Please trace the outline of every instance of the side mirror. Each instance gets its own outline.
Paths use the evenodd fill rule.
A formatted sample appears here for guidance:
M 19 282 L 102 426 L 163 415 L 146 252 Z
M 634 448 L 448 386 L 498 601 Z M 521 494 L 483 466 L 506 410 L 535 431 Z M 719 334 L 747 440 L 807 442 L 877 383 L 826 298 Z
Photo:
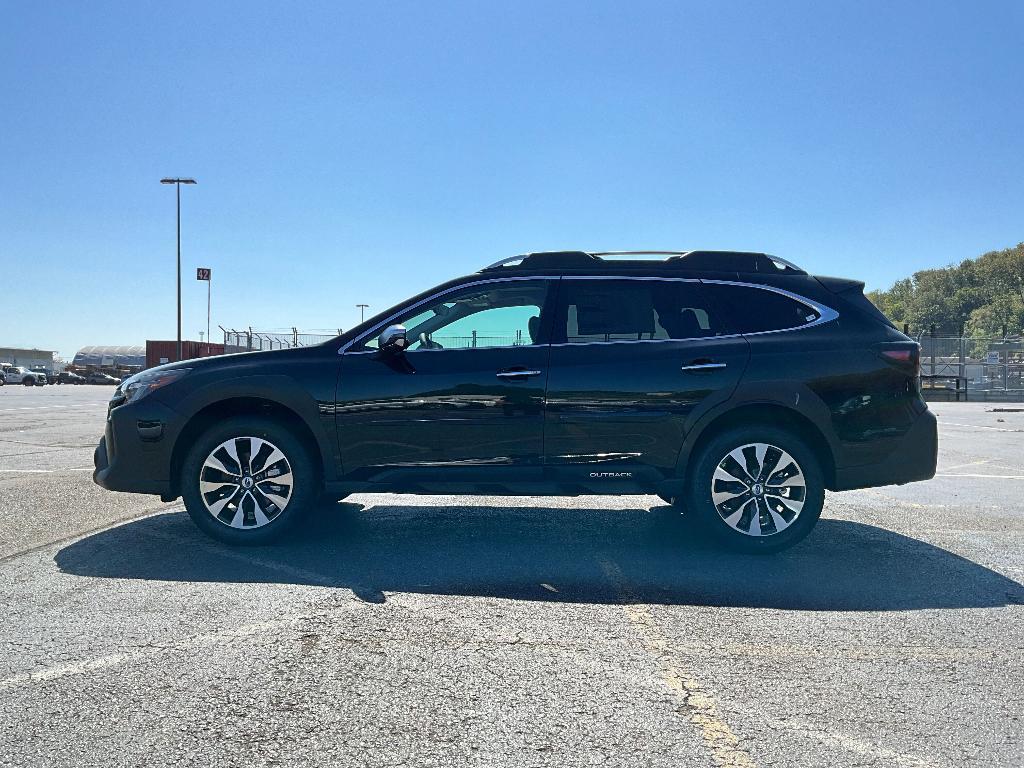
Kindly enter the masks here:
M 408 345 L 406 328 L 401 323 L 387 327 L 379 337 L 379 351 L 389 354 L 402 354 Z

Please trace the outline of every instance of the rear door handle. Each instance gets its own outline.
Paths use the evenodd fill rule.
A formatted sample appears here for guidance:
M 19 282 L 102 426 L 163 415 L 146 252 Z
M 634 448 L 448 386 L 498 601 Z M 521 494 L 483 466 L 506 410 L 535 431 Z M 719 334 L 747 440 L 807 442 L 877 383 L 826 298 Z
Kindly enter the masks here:
M 715 362 L 708 360 L 695 360 L 685 365 L 681 366 L 681 371 L 697 371 L 704 370 L 723 369 L 727 367 L 727 363 Z
M 543 371 L 530 369 L 501 369 L 495 375 L 499 378 L 509 379 L 524 378 L 541 375 Z

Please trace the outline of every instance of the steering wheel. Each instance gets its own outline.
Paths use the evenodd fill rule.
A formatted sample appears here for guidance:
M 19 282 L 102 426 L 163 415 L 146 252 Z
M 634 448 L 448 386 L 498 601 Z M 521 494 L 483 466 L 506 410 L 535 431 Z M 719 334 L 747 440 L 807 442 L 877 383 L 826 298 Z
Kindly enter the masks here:
M 419 335 L 419 344 L 421 349 L 443 349 L 442 345 L 428 338 L 426 332 L 421 332 Z

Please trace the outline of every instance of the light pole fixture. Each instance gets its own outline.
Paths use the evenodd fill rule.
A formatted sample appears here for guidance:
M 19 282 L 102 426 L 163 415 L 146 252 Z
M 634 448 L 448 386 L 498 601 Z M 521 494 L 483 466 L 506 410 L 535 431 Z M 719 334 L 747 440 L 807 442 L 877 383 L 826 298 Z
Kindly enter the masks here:
M 181 319 L 181 248 L 180 185 L 185 184 L 195 185 L 196 181 L 190 178 L 162 178 L 159 183 L 176 185 L 177 203 L 177 361 L 182 360 Z
M 357 308 L 359 308 L 361 313 L 361 324 L 365 319 L 365 309 L 370 306 L 367 304 L 356 304 Z

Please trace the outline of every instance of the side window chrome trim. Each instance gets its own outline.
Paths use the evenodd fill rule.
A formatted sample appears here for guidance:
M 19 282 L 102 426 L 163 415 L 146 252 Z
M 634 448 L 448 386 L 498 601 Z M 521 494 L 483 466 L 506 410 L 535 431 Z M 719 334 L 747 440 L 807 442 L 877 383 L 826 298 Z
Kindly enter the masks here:
M 540 275 L 496 277 L 463 283 L 433 294 L 392 314 L 355 339 L 341 346 L 338 351 L 339 356 L 344 354 L 350 349 L 384 328 L 392 321 L 406 312 L 414 310 L 435 299 L 466 288 L 493 283 L 538 280 L 559 280 L 562 276 Z M 368 354 L 376 352 L 376 350 L 365 350 L 348 354 Z M 426 351 L 424 350 L 409 350 L 413 351 Z
M 818 314 L 818 318 L 808 323 L 791 327 L 771 330 L 732 334 L 718 337 L 722 338 L 761 335 L 801 330 L 824 324 L 835 320 L 839 317 L 839 313 L 830 307 L 790 291 L 773 286 L 746 282 L 710 279 L 700 281 L 706 284 L 717 284 L 753 288 L 768 291 L 785 296 L 812 309 Z
M 681 339 L 637 339 L 581 342 L 562 342 L 550 344 L 553 347 L 622 344 L 644 344 L 655 343 L 701 341 L 738 338 L 802 330 L 829 322 L 838 318 L 839 314 L 836 310 L 800 295 L 777 287 L 754 283 L 713 279 L 701 279 L 676 277 L 591 275 L 584 276 L 568 275 L 562 278 L 568 280 L 647 280 L 681 282 L 695 282 L 705 284 L 721 284 L 758 289 L 772 292 L 785 296 L 814 310 L 819 315 L 816 320 L 800 325 L 786 328 L 744 333 L 736 333 L 711 336 L 688 337 Z
M 675 277 L 623 275 L 530 275 L 488 278 L 464 283 L 434 294 L 389 316 L 362 335 L 339 348 L 338 355 L 345 354 L 351 348 L 385 327 L 393 320 L 406 311 L 411 311 L 435 299 L 459 290 L 485 284 L 507 282 L 537 280 L 625 280 L 681 282 L 728 285 L 770 291 L 790 298 L 814 310 L 819 315 L 816 320 L 802 325 L 772 330 L 675 339 L 652 339 L 579 342 L 561 342 L 548 345 L 552 347 L 618 344 L 657 343 L 737 338 L 802 330 L 833 321 L 839 317 L 839 313 L 830 307 L 787 290 L 762 284 L 724 280 Z M 372 354 L 377 350 L 363 350 L 348 354 Z M 435 350 L 410 350 L 415 351 L 439 351 Z

